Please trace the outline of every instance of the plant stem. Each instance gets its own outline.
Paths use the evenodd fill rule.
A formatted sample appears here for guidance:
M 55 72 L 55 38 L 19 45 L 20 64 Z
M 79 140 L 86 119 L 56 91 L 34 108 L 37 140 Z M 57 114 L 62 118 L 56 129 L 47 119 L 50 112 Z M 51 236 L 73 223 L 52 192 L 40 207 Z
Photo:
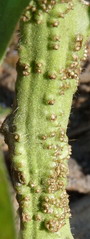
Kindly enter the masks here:
M 76 90 L 78 82 L 78 78 L 81 68 L 81 58 L 84 62 L 87 56 L 87 48 L 85 45 L 87 29 L 89 25 L 89 21 L 87 11 L 87 7 L 77 0 L 73 1 L 57 1 L 53 0 L 45 1 L 33 1 L 26 10 L 22 17 L 21 24 L 21 36 L 19 50 L 19 54 L 20 58 L 17 66 L 18 76 L 16 87 L 16 100 L 12 114 L 7 118 L 2 127 L 11 152 L 12 164 L 12 168 L 15 188 L 17 192 L 17 198 L 19 203 L 21 219 L 22 239 L 42 239 L 46 237 L 49 239 L 72 239 L 73 237 L 70 231 L 69 220 L 70 212 L 68 204 L 68 197 L 65 189 L 67 181 L 68 169 L 67 163 L 71 153 L 71 149 L 68 144 L 68 140 L 66 133 L 73 95 Z M 9 127 L 9 134 L 5 131 Z

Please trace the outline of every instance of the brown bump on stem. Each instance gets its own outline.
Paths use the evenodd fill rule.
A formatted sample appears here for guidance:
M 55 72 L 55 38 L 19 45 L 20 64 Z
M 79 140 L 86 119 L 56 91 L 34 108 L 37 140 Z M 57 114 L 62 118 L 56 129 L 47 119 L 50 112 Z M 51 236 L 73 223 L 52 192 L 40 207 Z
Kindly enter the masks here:
M 83 40 L 83 36 L 80 34 L 79 33 L 76 37 L 76 41 L 78 42 L 82 42 Z
M 52 40 L 55 41 L 60 41 L 60 36 L 58 35 L 54 35 L 53 37 L 52 35 Z
M 81 49 L 83 40 L 83 36 L 80 34 L 79 33 L 76 37 L 75 50 L 78 51 Z
M 38 187 L 34 190 L 36 194 L 37 193 L 40 193 L 41 191 L 42 190 Z
M 55 100 L 53 98 L 52 100 L 48 100 L 48 104 L 50 105 L 54 105 L 55 104 Z
M 37 62 L 36 65 L 36 72 L 38 73 L 42 73 L 43 67 L 43 63 L 41 62 Z
M 52 23 L 50 24 L 54 27 L 58 27 L 59 25 L 59 21 L 55 20 L 57 21 L 55 21 Z
M 67 10 L 73 10 L 74 6 L 75 5 L 71 2 L 70 1 L 67 7 Z
M 30 19 L 30 17 L 26 15 L 23 15 L 21 18 L 22 21 L 24 22 L 28 22 Z
M 24 16 L 22 16 L 21 19 L 24 23 L 25 22 L 27 21 L 27 18 Z
M 56 0 L 51 0 L 51 4 L 54 5 L 56 4 Z
M 42 70 L 40 69 L 36 69 L 37 74 L 38 73 L 42 73 Z
M 23 71 L 23 76 L 27 76 L 31 73 L 27 71 Z
M 31 218 L 28 214 L 22 213 L 22 221 L 25 222 L 31 221 Z
M 52 114 L 50 118 L 52 121 L 55 121 L 57 118 L 58 117 L 54 114 Z
M 64 95 L 64 90 L 60 90 L 59 93 L 60 95 Z
M 37 10 L 36 6 L 32 6 L 31 9 L 32 13 L 36 11 Z
M 77 55 L 74 53 L 72 54 L 73 60 L 77 62 L 78 60 L 78 55 Z
M 46 135 L 42 135 L 41 138 L 42 140 L 46 140 L 47 138 L 47 136 Z
M 36 184 L 35 186 L 35 183 L 30 182 L 29 184 L 32 189 L 35 188 Z
M 51 132 L 50 135 L 50 137 L 55 137 L 56 135 L 56 133 L 55 132 Z
M 53 208 L 51 208 L 49 204 L 45 202 L 43 203 L 42 204 L 42 209 L 44 213 L 52 214 L 53 212 Z
M 49 202 L 49 198 L 46 196 L 44 199 L 45 202 Z
M 65 74 L 62 78 L 62 80 L 66 80 L 67 78 L 67 76 Z
M 47 149 L 52 149 L 53 147 L 53 145 L 49 145 L 48 144 Z
M 58 15 L 58 17 L 63 18 L 65 17 L 64 13 L 59 12 Z
M 52 74 L 48 74 L 49 79 L 54 80 L 57 78 L 57 77 L 56 73 L 50 73 Z
M 41 1 L 43 4 L 47 4 L 47 0 L 43 0 Z
M 15 141 L 19 142 L 20 136 L 19 134 L 15 134 L 14 137 Z
M 26 184 L 25 175 L 24 177 L 24 172 L 18 171 L 17 170 L 15 167 L 13 170 L 13 175 L 16 181 L 17 181 L 22 184 Z
M 37 221 L 42 221 L 42 217 L 39 213 L 35 215 L 34 216 L 34 220 Z
M 45 226 L 47 230 L 51 232 L 55 232 L 59 231 L 59 230 L 62 226 L 62 225 L 59 220 L 51 219 L 47 221 L 45 221 Z
M 48 6 L 48 10 L 51 10 L 52 9 L 52 5 L 49 4 Z
M 42 23 L 42 20 L 36 20 L 36 22 L 38 25 Z
M 86 46 L 85 48 L 83 58 L 83 59 L 81 60 L 86 61 L 88 54 L 88 50 Z
M 31 202 L 30 201 L 30 198 L 31 200 L 30 196 L 25 196 L 24 200 L 27 201 Z
M 42 3 L 44 4 L 41 5 L 43 10 L 46 12 L 47 12 L 47 9 L 46 4 Z
M 59 44 L 55 44 L 51 47 L 55 50 L 58 50 L 60 46 Z
M 41 68 L 43 64 L 40 62 L 38 63 L 36 63 L 36 67 L 39 68 Z

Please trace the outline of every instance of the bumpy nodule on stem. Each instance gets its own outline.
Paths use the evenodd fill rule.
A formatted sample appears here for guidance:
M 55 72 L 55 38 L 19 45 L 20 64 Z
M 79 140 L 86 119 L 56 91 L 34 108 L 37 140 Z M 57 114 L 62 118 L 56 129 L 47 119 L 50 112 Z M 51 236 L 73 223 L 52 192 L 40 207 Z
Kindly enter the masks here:
M 66 187 L 68 171 L 67 163 L 71 153 L 71 149 L 68 144 L 68 140 L 66 133 L 73 95 L 76 90 L 78 83 L 78 79 L 83 63 L 86 59 L 88 51 L 88 48 L 86 44 L 87 34 L 89 26 L 89 21 L 87 11 L 87 1 L 73 0 L 33 0 L 25 11 L 21 19 L 21 24 L 20 28 L 21 32 L 21 37 L 19 45 L 19 60 L 17 65 L 18 77 L 16 87 L 16 98 L 12 114 L 7 118 L 2 127 L 4 133 L 10 149 L 12 162 L 12 169 L 15 187 L 20 210 L 22 237 L 24 239 L 72 239 L 73 237 L 70 231 L 69 222 L 70 212 L 68 204 L 68 196 L 65 189 Z

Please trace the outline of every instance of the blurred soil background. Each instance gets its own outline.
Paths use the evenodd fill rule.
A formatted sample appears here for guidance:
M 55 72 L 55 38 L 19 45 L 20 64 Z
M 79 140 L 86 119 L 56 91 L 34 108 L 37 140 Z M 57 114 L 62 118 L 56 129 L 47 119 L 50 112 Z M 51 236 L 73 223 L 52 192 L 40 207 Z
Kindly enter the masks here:
M 72 216 L 71 221 L 71 226 L 73 235 L 75 239 L 90 239 L 90 43 L 88 46 L 88 58 L 83 68 L 83 70 L 80 76 L 80 83 L 77 91 L 74 97 L 73 102 L 69 123 L 67 133 L 69 137 L 69 142 L 72 146 L 72 155 L 69 161 L 69 168 L 70 174 L 68 180 L 67 190 L 69 194 L 70 198 L 70 204 Z M 19 32 L 17 30 L 14 35 L 10 46 L 7 50 L 7 54 L 4 62 L 0 69 L 0 126 L 7 115 L 9 114 L 12 108 L 15 91 L 15 83 L 17 75 L 16 70 L 16 63 L 18 60 L 18 53 L 17 49 Z M 7 144 L 6 146 L 3 136 L 0 133 L 0 142 L 1 148 L 4 153 L 7 167 L 10 174 L 10 161 Z M 13 203 L 16 203 L 15 198 Z

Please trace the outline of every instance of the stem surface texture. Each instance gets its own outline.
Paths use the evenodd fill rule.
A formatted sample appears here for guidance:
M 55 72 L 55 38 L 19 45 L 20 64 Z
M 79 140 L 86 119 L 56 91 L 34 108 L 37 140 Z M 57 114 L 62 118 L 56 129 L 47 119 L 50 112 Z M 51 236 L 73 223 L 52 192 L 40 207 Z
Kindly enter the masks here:
M 20 28 L 21 36 L 19 46 L 19 60 L 17 65 L 18 75 L 16 86 L 16 98 L 12 114 L 6 119 L 2 127 L 4 133 L 10 149 L 12 164 L 12 171 L 14 180 L 14 184 L 17 194 L 19 205 L 21 221 L 22 237 L 24 239 L 73 239 L 70 229 L 69 222 L 70 210 L 68 204 L 68 196 L 65 189 L 67 182 L 68 168 L 67 164 L 71 153 L 71 148 L 68 144 L 68 140 L 66 133 L 73 95 L 77 88 L 79 75 L 81 68 L 81 62 L 86 60 L 87 54 L 87 47 L 85 43 L 86 42 L 89 25 L 89 20 L 87 10 L 87 5 L 83 5 L 85 1 L 73 0 L 33 0 L 22 15 Z

